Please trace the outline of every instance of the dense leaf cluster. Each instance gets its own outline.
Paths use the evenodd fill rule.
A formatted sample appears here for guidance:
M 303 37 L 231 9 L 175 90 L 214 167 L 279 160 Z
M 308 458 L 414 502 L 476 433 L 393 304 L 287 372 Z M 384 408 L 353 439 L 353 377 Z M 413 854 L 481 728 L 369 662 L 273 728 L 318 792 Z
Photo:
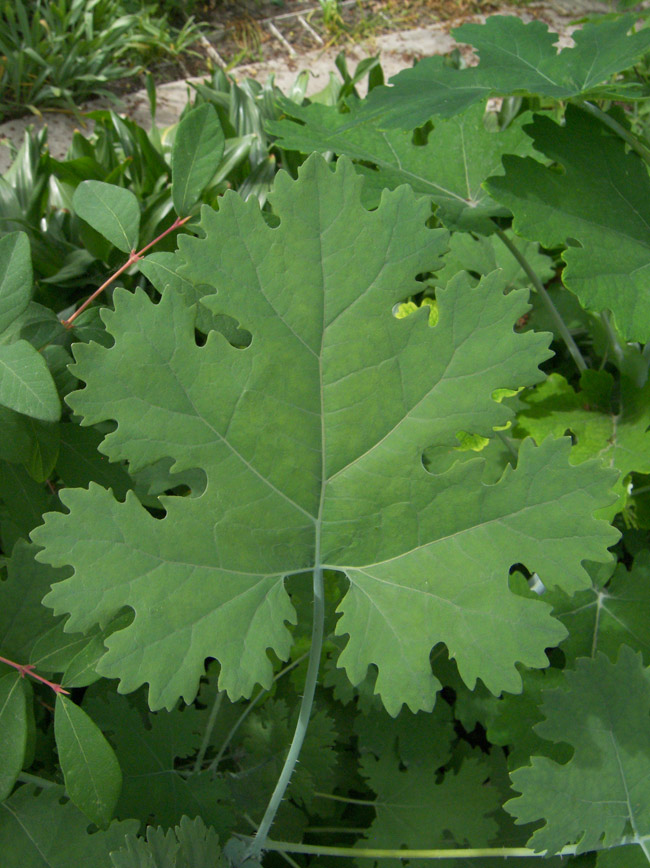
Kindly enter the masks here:
M 650 32 L 623 16 L 585 24 L 572 47 L 557 53 L 544 25 L 496 16 L 457 32 L 480 50 L 479 66 L 465 70 L 431 59 L 358 97 L 354 85 L 373 63 L 312 101 L 266 91 L 266 122 L 247 132 L 249 164 L 233 190 L 223 182 L 235 162 L 232 124 L 207 89 L 176 130 L 171 154 L 108 116 L 126 143 L 140 142 L 140 189 L 96 173 L 89 153 L 54 168 L 93 262 L 123 263 L 86 313 L 76 311 L 84 270 L 77 256 L 74 285 L 46 277 L 34 219 L 0 237 L 0 535 L 7 573 L 0 587 L 1 846 L 5 866 L 196 868 L 319 864 L 335 856 L 343 864 L 501 866 L 512 856 L 546 856 L 547 864 L 633 868 L 650 863 L 650 552 L 648 148 L 638 106 L 650 97 L 644 78 L 626 71 L 650 46 Z M 486 113 L 486 99 L 497 95 L 501 108 Z

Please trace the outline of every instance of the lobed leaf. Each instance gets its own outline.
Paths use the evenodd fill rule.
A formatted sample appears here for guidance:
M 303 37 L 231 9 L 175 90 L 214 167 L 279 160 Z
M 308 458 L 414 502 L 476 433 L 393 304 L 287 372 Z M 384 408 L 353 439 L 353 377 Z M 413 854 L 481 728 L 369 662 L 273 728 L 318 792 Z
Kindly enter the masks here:
M 650 772 L 650 735 L 648 731 L 648 714 L 650 710 L 650 680 L 639 655 L 622 645 L 616 664 L 599 652 L 592 658 L 579 658 L 573 671 L 566 671 L 565 687 L 545 692 L 542 711 L 547 719 L 536 727 L 538 734 L 551 741 L 568 743 L 573 749 L 572 759 L 563 766 L 545 757 L 533 757 L 531 766 L 518 769 L 511 774 L 514 788 L 523 795 L 506 803 L 505 808 L 522 823 L 545 819 L 545 824 L 534 833 L 528 844 L 537 851 L 546 850 L 552 854 L 567 844 L 576 842 L 578 854 L 617 843 L 630 826 L 635 835 L 646 836 L 650 833 L 650 796 L 646 783 Z
M 370 94 L 363 112 L 364 117 L 378 119 L 382 126 L 412 129 L 423 124 L 435 115 L 450 117 L 493 95 L 533 94 L 557 100 L 609 96 L 625 97 L 625 89 L 605 84 L 611 76 L 627 68 L 650 48 L 650 34 L 647 29 L 629 34 L 635 22 L 632 15 L 617 16 L 599 21 L 588 21 L 572 34 L 575 46 L 556 51 L 557 36 L 541 21 L 535 20 L 525 23 L 516 15 L 495 15 L 488 18 L 484 24 L 465 23 L 451 32 L 459 42 L 472 44 L 481 56 L 478 66 L 457 70 L 447 65 L 441 56 L 425 58 L 412 68 L 404 70 L 391 79 L 392 86 L 375 88 Z
M 155 305 L 142 293 L 115 292 L 115 310 L 103 314 L 113 346 L 77 345 L 75 373 L 87 386 L 68 399 L 86 425 L 112 419 L 118 423 L 101 447 L 111 460 L 128 460 L 133 471 L 167 458 L 174 474 L 200 467 L 207 483 L 194 497 L 161 496 L 165 517 L 156 519 L 129 491 L 123 504 L 97 485 L 61 493 L 69 515 L 50 515 L 34 535 L 46 563 L 74 566 L 74 576 L 54 586 L 46 604 L 71 615 L 66 628 L 79 631 L 108 621 L 125 605 L 134 611 L 134 623 L 110 635 L 98 672 L 121 679 L 122 692 L 149 681 L 152 709 L 194 699 L 206 656 L 221 662 L 219 686 L 235 698 L 249 695 L 256 681 L 268 687 L 273 673 L 267 650 L 286 660 L 292 639 L 285 625 L 295 618 L 282 578 L 320 568 L 344 573 L 350 582 L 337 632 L 351 635 L 339 662 L 357 684 L 372 664 L 378 668 L 376 688 L 392 715 L 406 702 L 413 709 L 433 707 L 437 684 L 428 661 L 432 646 L 445 641 L 470 687 L 480 677 L 493 692 L 521 688 L 515 662 L 546 666 L 545 648 L 565 635 L 542 601 L 517 595 L 508 588 L 509 567 L 523 561 L 549 585 L 571 591 L 589 584 L 581 560 L 604 560 L 618 533 L 590 514 L 611 501 L 607 491 L 612 475 L 591 463 L 570 467 L 568 440 L 523 443 L 517 470 L 507 470 L 494 486 L 482 482 L 483 460 L 457 451 L 459 431 L 488 436 L 512 414 L 494 393 L 540 380 L 549 336 L 515 333 L 512 326 L 526 310 L 526 291 L 503 292 L 498 275 L 487 276 L 475 289 L 464 275 L 437 293 L 438 322 L 430 328 L 427 308 L 403 319 L 392 315 L 395 305 L 422 287 L 413 277 L 438 268 L 447 232 L 425 228 L 430 206 L 406 187 L 384 194 L 376 212 L 361 207 L 361 179 L 345 158 L 333 170 L 317 155 L 303 165 L 297 182 L 280 173 L 271 199 L 279 225 L 268 226 L 256 203 L 226 194 L 218 211 L 202 210 L 202 238 L 181 237 L 182 277 L 215 290 L 200 302 L 214 313 L 231 317 L 253 335 L 248 347 L 238 349 L 213 330 L 202 347 L 195 342 L 195 309 L 170 288 Z M 429 472 L 421 462 L 426 448 Z
M 561 165 L 561 169 L 546 166 L 530 158 L 504 157 L 505 176 L 488 179 L 485 186 L 492 196 L 512 210 L 514 217 L 513 227 L 517 234 L 551 248 L 570 244 L 561 256 L 566 263 L 562 278 L 566 287 L 576 294 L 585 308 L 599 312 L 610 310 L 623 337 L 629 340 L 647 342 L 650 338 L 650 237 L 647 230 L 650 217 L 650 180 L 645 163 L 634 152 L 627 152 L 623 141 L 609 132 L 602 123 L 573 106 L 568 106 L 562 127 L 540 115 L 527 129 L 537 150 Z

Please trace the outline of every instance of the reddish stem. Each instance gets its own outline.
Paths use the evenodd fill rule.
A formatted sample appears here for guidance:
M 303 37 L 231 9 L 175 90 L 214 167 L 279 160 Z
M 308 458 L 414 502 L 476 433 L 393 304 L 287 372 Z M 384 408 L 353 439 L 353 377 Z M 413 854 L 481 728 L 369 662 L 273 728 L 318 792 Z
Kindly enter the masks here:
M 139 251 L 132 251 L 127 261 L 95 291 L 91 295 L 68 319 L 62 321 L 62 325 L 66 328 L 71 328 L 73 322 L 92 302 L 98 296 L 124 272 L 128 268 L 135 263 L 154 245 L 167 235 L 187 222 L 190 218 L 190 215 L 183 218 L 177 217 L 173 224 L 148 244 Z
M 69 692 L 58 683 L 52 682 L 34 672 L 34 665 L 30 664 L 19 664 L 4 657 L 0 656 L 0 663 L 3 663 L 15 669 L 20 673 L 21 677 L 29 676 L 51 688 L 56 694 L 69 694 Z

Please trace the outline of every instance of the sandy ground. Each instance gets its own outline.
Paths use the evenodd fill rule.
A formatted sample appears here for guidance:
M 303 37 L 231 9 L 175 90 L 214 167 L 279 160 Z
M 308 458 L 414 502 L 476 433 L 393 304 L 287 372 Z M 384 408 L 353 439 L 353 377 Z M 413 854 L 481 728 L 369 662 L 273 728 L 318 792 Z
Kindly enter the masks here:
M 447 53 L 458 45 L 449 34 L 450 29 L 463 22 L 459 20 L 385 35 L 346 49 L 346 55 L 352 69 L 360 59 L 378 53 L 387 79 L 423 56 Z M 252 77 L 263 83 L 273 73 L 277 87 L 288 90 L 302 70 L 309 70 L 310 78 L 307 93 L 314 93 L 326 86 L 331 72 L 335 72 L 334 59 L 342 48 L 335 47 L 328 50 L 313 51 L 297 56 L 279 57 L 269 62 L 243 65 L 229 71 L 234 80 Z M 81 126 L 78 118 L 55 112 L 45 112 L 43 118 L 29 116 L 0 123 L 0 174 L 9 167 L 9 149 L 2 146 L 2 140 L 9 140 L 18 145 L 22 142 L 25 128 L 31 124 L 38 128 L 47 123 L 50 153 L 57 159 L 64 158 L 73 133 L 77 128 L 86 135 L 92 135 L 92 123 Z M 525 20 L 540 18 L 559 34 L 559 46 L 569 45 L 575 20 L 588 13 L 611 11 L 611 6 L 597 0 L 546 0 L 523 8 L 502 7 L 501 14 L 516 14 Z M 157 125 L 163 128 L 176 122 L 191 92 L 188 81 L 201 81 L 204 77 L 163 84 L 157 90 Z M 124 106 L 121 113 L 148 129 L 151 123 L 148 99 L 144 90 L 123 97 Z M 96 101 L 82 106 L 81 111 L 110 106 L 106 102 Z M 468 20 L 483 21 L 483 15 Z M 460 47 L 470 55 L 472 49 Z

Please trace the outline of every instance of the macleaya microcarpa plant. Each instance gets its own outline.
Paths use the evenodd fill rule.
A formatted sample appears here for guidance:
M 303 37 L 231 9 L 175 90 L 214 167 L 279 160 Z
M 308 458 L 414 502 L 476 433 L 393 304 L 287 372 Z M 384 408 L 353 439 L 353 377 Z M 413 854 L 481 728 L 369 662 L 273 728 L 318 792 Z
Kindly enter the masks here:
M 195 206 L 221 158 L 224 140 L 215 113 L 205 104 L 183 120 L 172 157 L 172 198 L 183 233 L 175 253 L 138 251 L 139 203 L 128 191 L 93 181 L 78 186 L 74 208 L 152 281 L 146 291 L 115 288 L 90 339 L 74 343 L 64 382 L 66 441 L 76 448 L 75 472 L 64 462 L 27 531 L 15 536 L 4 591 L 10 613 L 0 651 L 11 668 L 0 680 L 0 731 L 9 747 L 0 838 L 13 862 L 65 814 L 73 830 L 48 864 L 70 866 L 73 858 L 110 868 L 271 865 L 337 855 L 385 865 L 424 858 L 497 865 L 509 856 L 585 857 L 599 867 L 650 863 L 649 712 L 647 583 L 647 354 L 642 347 L 648 313 L 642 274 L 610 279 L 616 231 L 641 273 L 647 252 L 636 191 L 648 183 L 643 143 L 616 112 L 609 114 L 590 100 L 643 97 L 640 87 L 608 80 L 646 50 L 645 33 L 628 36 L 629 18 L 585 25 L 572 49 L 557 55 L 538 46 L 542 26 L 498 17 L 463 31 L 482 51 L 475 73 L 429 64 L 416 73 L 427 89 L 398 98 L 410 75 L 346 107 L 281 103 L 289 117 L 269 127 L 281 147 L 310 154 L 295 174 L 279 172 L 265 208 L 231 190 L 197 216 Z M 557 133 L 525 107 L 503 130 L 487 131 L 479 101 L 514 84 L 542 97 L 573 100 Z M 32 702 L 29 673 L 37 691 L 57 690 L 54 726 L 59 765 L 53 767 L 31 746 L 50 721 Z M 530 79 L 499 77 L 495 59 L 515 29 Z M 594 225 L 597 172 L 617 157 L 607 180 L 622 200 Z M 587 138 L 601 156 L 592 173 L 583 156 Z M 583 69 L 592 46 L 601 46 L 599 68 Z M 11 261 L 0 290 L 17 286 Z M 26 268 L 23 236 L 10 240 Z M 81 309 L 63 324 L 74 334 Z M 20 576 L 30 591 L 19 606 Z

